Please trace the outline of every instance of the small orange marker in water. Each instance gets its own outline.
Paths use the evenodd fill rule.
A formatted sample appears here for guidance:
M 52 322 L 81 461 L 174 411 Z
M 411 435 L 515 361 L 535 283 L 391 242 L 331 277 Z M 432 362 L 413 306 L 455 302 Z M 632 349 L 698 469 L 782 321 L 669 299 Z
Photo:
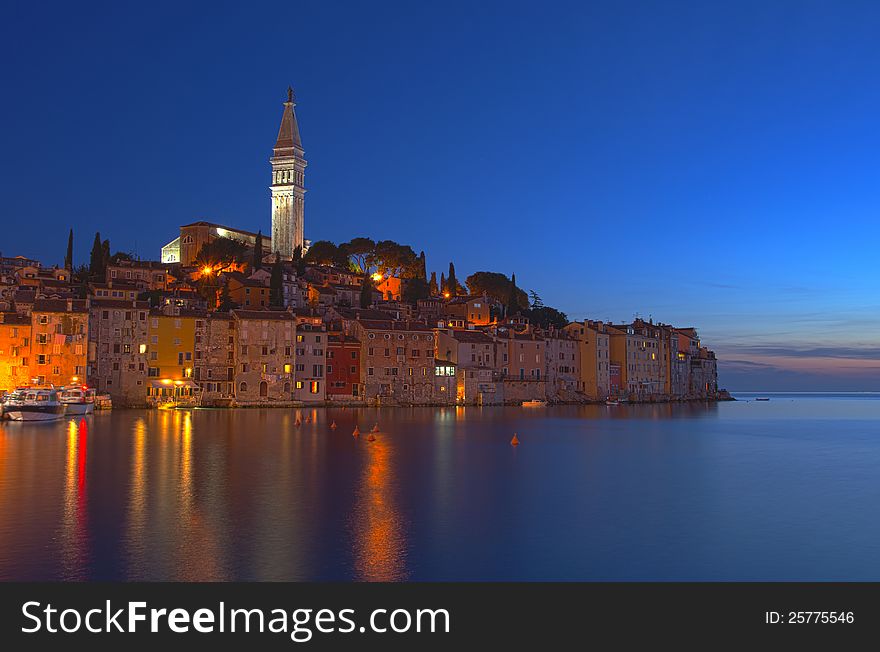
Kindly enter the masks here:
M 377 422 L 373 427 L 371 431 L 372 432 L 379 432 L 379 427 Z
M 511 445 L 515 447 L 519 445 L 520 443 L 516 434 L 516 432 L 510 442 Z
M 375 436 L 371 433 L 367 438 L 367 441 L 372 442 L 376 440 Z
M 300 419 L 298 417 L 295 422 L 295 426 L 300 427 L 302 424 Z
M 330 426 L 330 428 L 335 430 L 337 427 L 335 421 L 333 421 Z
M 352 433 L 353 438 L 354 437 L 358 437 L 360 433 L 358 426 L 356 425 Z

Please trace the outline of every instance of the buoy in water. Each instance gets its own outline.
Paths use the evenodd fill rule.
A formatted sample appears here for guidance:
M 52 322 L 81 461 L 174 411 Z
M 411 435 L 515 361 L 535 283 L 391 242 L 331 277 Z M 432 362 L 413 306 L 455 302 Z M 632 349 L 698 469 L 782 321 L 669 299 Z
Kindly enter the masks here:
M 516 432 L 510 442 L 511 445 L 515 447 L 519 445 L 520 443 L 516 434 Z
M 299 427 L 303 424 L 301 424 L 301 421 L 298 417 L 295 422 L 295 426 Z
M 371 433 L 367 438 L 367 441 L 372 442 L 376 440 L 375 436 Z
M 371 431 L 372 432 L 379 432 L 379 427 L 377 422 L 373 427 Z
M 330 428 L 335 430 L 337 427 L 335 421 L 333 421 L 330 426 Z
M 356 425 L 352 433 L 353 438 L 354 437 L 358 437 L 360 433 L 359 429 Z

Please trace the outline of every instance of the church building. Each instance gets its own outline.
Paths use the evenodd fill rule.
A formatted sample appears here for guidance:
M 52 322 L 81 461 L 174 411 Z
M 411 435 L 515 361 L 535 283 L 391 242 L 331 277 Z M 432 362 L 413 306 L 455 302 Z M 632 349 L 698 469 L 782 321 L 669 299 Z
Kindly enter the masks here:
M 292 88 L 288 88 L 279 130 L 270 161 L 272 172 L 270 188 L 271 198 L 271 238 L 263 235 L 263 250 L 267 253 L 279 253 L 282 259 L 291 259 L 297 247 L 306 249 L 308 243 L 304 239 L 304 171 L 307 164 L 305 158 L 295 111 L 294 94 Z M 256 239 L 254 232 L 201 220 L 180 227 L 180 235 L 161 249 L 161 259 L 162 263 L 181 263 L 184 267 L 193 265 L 201 247 L 219 237 L 227 237 L 241 241 L 249 247 L 253 247 Z

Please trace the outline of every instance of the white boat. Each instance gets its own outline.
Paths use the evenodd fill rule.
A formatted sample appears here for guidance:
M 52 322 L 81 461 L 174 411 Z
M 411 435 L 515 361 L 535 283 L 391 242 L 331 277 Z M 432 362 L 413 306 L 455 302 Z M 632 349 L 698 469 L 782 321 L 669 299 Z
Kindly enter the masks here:
M 756 397 L 755 400 L 758 401 L 768 401 L 771 399 L 768 397 Z
M 60 402 L 66 405 L 66 415 L 80 415 L 93 414 L 95 407 L 95 402 L 96 390 L 87 387 L 83 385 L 71 385 L 61 388 Z
M 618 406 L 620 403 L 620 401 L 616 399 L 610 399 L 610 398 L 606 400 L 605 404 L 609 406 Z
M 15 390 L 12 394 L 8 395 L 4 403 L 4 414 L 13 421 L 52 421 L 61 419 L 65 415 L 66 407 L 59 399 L 58 393 L 54 388 L 46 389 L 23 388 Z
M 547 406 L 547 401 L 541 400 L 530 400 L 526 401 L 523 401 L 522 406 L 525 407 L 543 407 Z

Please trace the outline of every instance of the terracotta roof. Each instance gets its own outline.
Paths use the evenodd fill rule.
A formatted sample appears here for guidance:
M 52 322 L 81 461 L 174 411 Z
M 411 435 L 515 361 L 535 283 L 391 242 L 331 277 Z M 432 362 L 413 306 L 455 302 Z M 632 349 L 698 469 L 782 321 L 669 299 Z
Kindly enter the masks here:
M 160 308 L 150 308 L 150 315 L 153 317 L 158 317 L 175 318 L 184 317 L 205 318 L 208 314 L 206 310 L 200 310 L 188 308 L 177 308 L 175 314 L 170 314 L 166 313 Z
M 233 315 L 238 319 L 253 320 L 294 320 L 293 314 L 288 311 L 279 311 L 267 310 L 263 311 L 253 310 L 241 310 L 237 309 L 233 311 Z
M 41 298 L 35 300 L 32 312 L 44 312 L 63 313 L 67 312 L 82 313 L 88 312 L 85 300 L 77 299 L 68 300 L 64 299 L 49 299 Z M 71 303 L 71 309 L 68 311 L 68 303 Z
M 328 336 L 328 342 L 341 344 L 348 345 L 346 344 L 359 345 L 360 341 L 357 337 L 342 335 L 336 335 L 332 334 Z
M 179 228 L 183 228 L 205 226 L 223 229 L 232 233 L 236 233 L 255 237 L 259 234 L 240 229 L 206 221 L 197 221 L 192 223 L 180 226 Z M 268 242 L 269 238 L 263 234 L 264 245 Z
M 393 320 L 367 320 L 361 319 L 357 321 L 367 330 L 385 330 L 408 331 L 427 331 L 432 332 L 433 328 L 424 323 L 407 321 Z
M 149 302 L 145 301 L 111 298 L 102 298 L 92 298 L 90 301 L 90 308 L 97 308 L 141 309 L 149 309 Z
M 250 278 L 239 272 L 224 272 L 225 276 L 242 284 L 243 286 L 252 287 L 269 288 L 266 284 L 259 280 Z
M 354 308 L 336 307 L 335 309 L 338 314 L 345 319 L 352 320 L 361 319 L 384 320 L 388 320 L 388 314 L 382 311 L 369 308 L 365 309 L 361 308 Z
M 22 314 L 15 312 L 2 312 L 0 315 L 0 323 L 4 324 L 23 325 L 30 325 L 32 319 L 27 315 Z
M 476 330 L 454 330 L 451 336 L 459 342 L 488 344 L 494 342 L 493 338 L 484 332 Z

